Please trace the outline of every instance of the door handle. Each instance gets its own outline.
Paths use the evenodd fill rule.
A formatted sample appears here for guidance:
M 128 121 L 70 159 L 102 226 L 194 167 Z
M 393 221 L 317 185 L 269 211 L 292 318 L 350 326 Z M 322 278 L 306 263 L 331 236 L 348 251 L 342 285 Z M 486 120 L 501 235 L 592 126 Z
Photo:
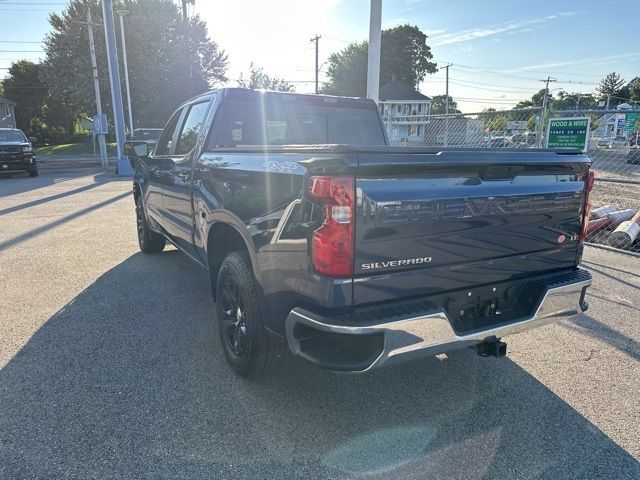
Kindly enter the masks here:
M 177 177 L 181 180 L 185 182 L 189 180 L 190 176 L 191 175 L 187 172 L 178 172 L 177 175 Z

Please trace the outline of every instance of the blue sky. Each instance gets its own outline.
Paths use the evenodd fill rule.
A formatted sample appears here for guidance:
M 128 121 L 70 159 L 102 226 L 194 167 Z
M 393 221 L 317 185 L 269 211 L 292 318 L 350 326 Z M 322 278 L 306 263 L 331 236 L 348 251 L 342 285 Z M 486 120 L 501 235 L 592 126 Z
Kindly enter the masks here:
M 539 80 L 550 74 L 560 81 L 551 87 L 584 93 L 592 91 L 601 77 L 614 70 L 628 80 L 640 74 L 640 37 L 638 33 L 640 0 L 566 0 L 559 2 L 544 0 L 535 2 L 451 0 L 383 0 L 383 28 L 406 23 L 416 25 L 428 34 L 435 61 L 442 65 L 450 61 L 450 92 L 466 112 L 478 111 L 488 107 L 509 108 L 517 101 L 529 97 L 543 85 Z M 269 72 L 295 82 L 298 91 L 307 92 L 313 89 L 313 44 L 308 40 L 316 33 L 322 35 L 320 42 L 321 64 L 333 52 L 345 47 L 349 42 L 368 38 L 368 0 L 272 0 L 265 2 L 254 0 L 198 0 L 190 10 L 207 20 L 212 38 L 230 54 L 230 84 L 254 62 Z M 0 68 L 9 66 L 11 60 L 18 58 L 38 59 L 42 53 L 7 52 L 7 50 L 41 50 L 39 43 L 12 43 L 18 41 L 39 42 L 48 30 L 47 11 L 61 9 L 64 3 L 59 0 L 0 0 Z M 421 87 L 423 94 L 434 95 L 444 93 L 444 71 L 427 77 Z

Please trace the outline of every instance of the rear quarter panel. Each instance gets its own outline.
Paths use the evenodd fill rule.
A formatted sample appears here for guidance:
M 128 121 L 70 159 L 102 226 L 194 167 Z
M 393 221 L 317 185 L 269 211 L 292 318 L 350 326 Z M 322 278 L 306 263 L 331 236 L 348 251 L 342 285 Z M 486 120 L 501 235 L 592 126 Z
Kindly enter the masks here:
M 304 165 L 305 154 L 222 153 L 204 152 L 196 163 L 194 169 L 193 198 L 196 223 L 194 238 L 197 251 L 206 264 L 207 258 L 207 241 L 210 231 L 222 222 L 233 226 L 243 238 L 252 260 L 254 273 L 263 296 L 266 320 L 269 328 L 277 333 L 283 334 L 283 323 L 289 311 L 295 306 L 319 307 L 344 306 L 351 303 L 352 279 L 338 280 L 322 278 L 312 272 L 309 264 L 308 225 L 314 206 L 304 198 L 304 188 L 310 173 Z

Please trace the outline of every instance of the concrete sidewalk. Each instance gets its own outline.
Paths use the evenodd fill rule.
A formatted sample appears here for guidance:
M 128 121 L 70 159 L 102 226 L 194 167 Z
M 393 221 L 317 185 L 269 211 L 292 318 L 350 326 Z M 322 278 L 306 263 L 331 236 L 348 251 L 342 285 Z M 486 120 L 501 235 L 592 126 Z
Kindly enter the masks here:
M 69 155 L 47 154 L 39 154 L 37 158 L 39 168 L 76 168 L 97 167 L 101 167 L 100 156 L 98 155 Z M 108 157 L 109 167 L 115 169 L 117 161 L 117 157 L 113 156 Z

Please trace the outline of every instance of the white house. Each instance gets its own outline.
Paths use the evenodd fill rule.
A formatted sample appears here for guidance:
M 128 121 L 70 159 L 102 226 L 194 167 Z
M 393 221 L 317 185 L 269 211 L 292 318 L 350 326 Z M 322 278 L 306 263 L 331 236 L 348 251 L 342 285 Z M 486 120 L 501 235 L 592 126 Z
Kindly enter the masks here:
M 622 113 L 611 113 L 600 116 L 597 121 L 598 128 L 593 130 L 592 134 L 596 137 L 604 138 L 615 137 L 622 135 L 629 136 L 623 129 L 625 118 L 625 112 L 631 110 L 637 111 L 637 108 L 627 103 L 622 103 L 614 108 Z
M 394 79 L 380 88 L 379 103 L 379 108 L 385 124 L 390 139 L 393 143 L 424 141 L 426 117 L 430 114 L 431 98 L 415 90 L 404 83 L 404 82 Z
M 16 128 L 15 115 L 14 106 L 15 108 L 15 102 L 12 101 L 3 97 L 0 97 L 0 128 Z

